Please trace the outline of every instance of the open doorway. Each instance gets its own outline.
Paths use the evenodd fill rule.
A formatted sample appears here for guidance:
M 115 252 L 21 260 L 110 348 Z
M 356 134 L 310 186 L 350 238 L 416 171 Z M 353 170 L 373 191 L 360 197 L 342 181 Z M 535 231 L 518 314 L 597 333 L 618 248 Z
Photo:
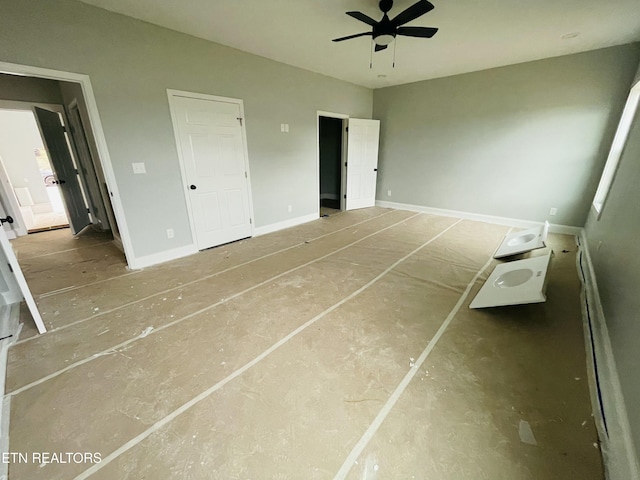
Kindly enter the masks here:
M 14 193 L 20 209 L 12 212 L 15 220 L 21 221 L 28 233 L 65 227 L 69 225 L 59 186 L 33 114 L 29 111 L 0 109 L 0 174 L 4 188 Z
M 343 198 L 344 137 L 343 136 L 345 119 L 329 116 L 319 115 L 318 120 L 319 164 L 319 193 L 320 217 L 328 216 L 342 210 L 344 205 Z
M 127 273 L 127 261 L 111 201 L 114 188 L 108 187 L 102 160 L 106 152 L 102 131 L 92 129 L 98 119 L 88 79 L 77 75 L 51 71 L 55 76 L 47 78 L 0 73 L 0 127 L 0 161 L 0 218 L 3 224 L 0 237 L 14 240 L 3 242 L 3 255 L 17 260 L 8 273 L 4 272 L 0 280 L 24 274 L 23 299 L 36 298 L 32 305 L 27 302 L 32 319 L 38 324 L 39 314 L 37 304 L 42 299 L 88 282 L 99 282 L 110 276 Z M 45 327 L 41 320 L 37 330 L 42 333 Z M 23 140 L 18 149 L 15 144 L 18 139 Z M 18 66 L 18 71 L 31 68 Z M 21 322 L 32 327 L 32 322 Z M 67 82 L 61 78 L 74 78 Z
M 6 127 L 0 135 L 0 154 L 7 176 L 0 186 L 0 199 L 6 212 L 10 212 L 17 221 L 15 226 L 4 225 L 8 238 L 64 226 L 70 226 L 70 234 L 77 235 L 89 226 L 95 230 L 111 233 L 117 246 L 123 248 L 94 135 L 90 128 L 86 128 L 88 114 L 86 101 L 80 83 L 0 73 L 2 92 L 0 96 L 0 120 Z M 29 149 L 28 142 L 36 145 Z

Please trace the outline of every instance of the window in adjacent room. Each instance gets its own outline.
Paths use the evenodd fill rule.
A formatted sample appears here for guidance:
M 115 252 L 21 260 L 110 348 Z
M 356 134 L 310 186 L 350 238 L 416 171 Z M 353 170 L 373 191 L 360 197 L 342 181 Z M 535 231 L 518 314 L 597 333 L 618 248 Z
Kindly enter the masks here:
M 620 120 L 605 166 L 593 203 L 593 206 L 599 216 L 601 213 L 614 178 L 615 173 L 633 123 L 640 98 L 640 80 L 632 87 Z

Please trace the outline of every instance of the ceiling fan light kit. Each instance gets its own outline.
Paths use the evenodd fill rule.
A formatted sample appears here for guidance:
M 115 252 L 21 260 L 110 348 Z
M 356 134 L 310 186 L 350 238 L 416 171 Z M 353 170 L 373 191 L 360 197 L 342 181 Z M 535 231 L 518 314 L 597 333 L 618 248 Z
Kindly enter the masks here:
M 390 34 L 382 34 L 375 37 L 373 39 L 376 45 L 383 46 L 388 46 L 395 38 L 395 36 Z
M 376 52 L 386 49 L 394 40 L 398 36 L 405 36 L 423 38 L 431 38 L 439 30 L 434 27 L 405 27 L 404 25 L 418 18 L 434 9 L 434 5 L 427 0 L 421 0 L 406 9 L 392 19 L 389 18 L 388 13 L 393 7 L 393 0 L 380 0 L 379 7 L 383 14 L 382 20 L 378 21 L 361 12 L 355 11 L 346 12 L 346 14 L 372 27 L 372 31 L 360 33 L 338 38 L 332 40 L 338 42 L 365 36 L 371 36 L 375 45 Z

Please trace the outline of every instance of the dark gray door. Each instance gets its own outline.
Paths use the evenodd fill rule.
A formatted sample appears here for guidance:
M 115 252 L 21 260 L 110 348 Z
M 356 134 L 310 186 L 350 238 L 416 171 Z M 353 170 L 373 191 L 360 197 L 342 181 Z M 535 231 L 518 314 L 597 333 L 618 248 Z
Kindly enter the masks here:
M 47 152 L 58 182 L 64 202 L 72 231 L 75 234 L 91 223 L 86 202 L 78 178 L 78 174 L 73 162 L 63 127 L 58 113 L 34 107 L 34 111 Z

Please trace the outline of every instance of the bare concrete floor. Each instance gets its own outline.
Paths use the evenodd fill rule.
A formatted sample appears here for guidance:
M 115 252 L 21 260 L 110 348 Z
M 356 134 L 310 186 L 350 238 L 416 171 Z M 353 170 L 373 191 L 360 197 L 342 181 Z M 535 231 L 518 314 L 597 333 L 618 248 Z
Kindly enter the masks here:
M 547 303 L 478 311 L 467 306 L 497 262 L 490 259 L 508 227 L 400 211 L 373 208 L 337 214 L 288 230 L 208 250 L 187 258 L 134 273 L 126 270 L 122 253 L 96 235 L 74 240 L 53 231 L 19 239 L 14 245 L 50 332 L 40 337 L 25 327 L 19 342 L 9 350 L 5 399 L 10 401 L 10 452 L 99 452 L 101 463 L 13 462 L 9 467 L 10 479 L 180 479 L 325 479 L 512 479 L 604 478 L 590 403 L 573 237 L 552 235 L 549 243 L 556 253 L 549 275 Z M 530 425 L 537 444 L 523 443 L 518 428 L 523 421 Z

